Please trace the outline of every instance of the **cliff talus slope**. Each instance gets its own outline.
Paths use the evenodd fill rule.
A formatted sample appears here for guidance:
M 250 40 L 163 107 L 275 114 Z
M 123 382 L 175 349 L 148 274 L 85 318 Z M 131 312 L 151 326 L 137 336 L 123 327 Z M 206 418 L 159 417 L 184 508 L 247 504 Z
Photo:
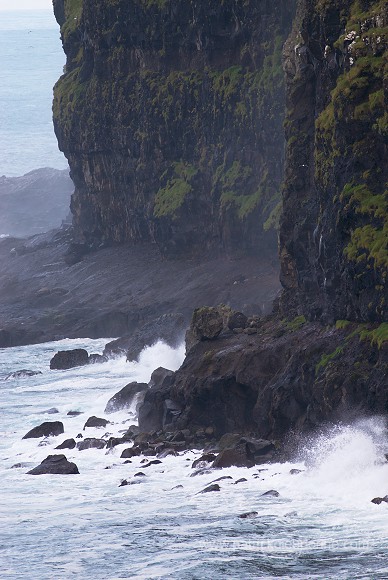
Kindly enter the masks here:
M 68 158 L 75 189 L 71 206 L 78 241 L 91 245 L 116 242 L 156 241 L 165 255 L 188 255 L 215 248 L 232 253 L 236 251 L 261 253 L 266 246 L 276 247 L 276 233 L 271 228 L 278 215 L 284 156 L 283 120 L 284 106 L 284 85 L 281 61 L 282 45 L 291 28 L 294 3 L 277 0 L 265 2 L 226 0 L 222 2 L 199 2 L 192 0 L 118 0 L 107 2 L 87 0 L 54 0 L 54 7 L 67 57 L 65 73 L 54 88 L 54 124 L 60 148 Z

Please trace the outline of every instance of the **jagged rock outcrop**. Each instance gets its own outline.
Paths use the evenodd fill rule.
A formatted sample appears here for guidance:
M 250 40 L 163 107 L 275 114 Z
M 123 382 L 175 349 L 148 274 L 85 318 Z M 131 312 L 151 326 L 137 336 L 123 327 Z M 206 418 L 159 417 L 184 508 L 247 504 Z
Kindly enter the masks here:
M 263 232 L 276 221 L 283 170 L 283 131 L 284 91 L 280 49 L 291 27 L 295 1 L 275 0 L 268 2 L 226 0 L 212 3 L 190 0 L 143 0 L 107 2 L 88 0 L 54 0 L 54 8 L 67 58 L 65 73 L 56 85 L 54 93 L 54 125 L 60 148 L 68 158 L 75 189 L 71 205 L 78 242 L 90 245 L 117 242 L 156 241 L 164 254 L 185 256 L 214 248 L 261 253 L 266 246 L 276 247 L 276 235 Z
M 388 34 L 388 3 L 380 0 L 344 1 L 299 0 L 293 31 L 284 49 L 287 92 L 286 138 L 287 146 L 284 203 L 280 231 L 281 281 L 285 289 L 282 300 L 283 312 L 289 314 L 293 310 L 310 318 L 332 323 L 340 318 L 363 322 L 382 322 L 387 319 L 388 287 L 387 283 L 388 261 L 388 157 L 387 152 L 388 134 L 387 115 L 388 91 L 386 66 Z

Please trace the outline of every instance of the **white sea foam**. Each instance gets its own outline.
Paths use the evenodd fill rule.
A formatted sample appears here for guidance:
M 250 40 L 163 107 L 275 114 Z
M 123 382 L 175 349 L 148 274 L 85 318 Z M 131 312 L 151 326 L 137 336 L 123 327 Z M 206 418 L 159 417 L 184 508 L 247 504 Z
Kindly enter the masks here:
M 124 444 L 109 450 L 64 450 L 66 457 L 78 465 L 80 476 L 30 476 L 25 473 L 52 452 L 60 442 L 79 433 L 88 436 L 118 435 L 135 420 L 134 410 L 106 416 L 112 422 L 104 429 L 82 429 L 89 415 L 102 416 L 107 400 L 131 380 L 148 381 L 153 368 L 161 366 L 177 369 L 183 358 L 183 347 L 174 350 L 161 343 L 143 352 L 138 363 L 127 363 L 124 358 L 67 371 L 49 371 L 48 362 L 58 349 L 85 347 L 91 352 L 101 352 L 105 340 L 67 340 L 40 345 L 0 350 L 0 375 L 26 367 L 43 371 L 43 375 L 0 381 L 1 430 L 0 445 L 2 494 L 0 499 L 1 577 L 38 579 L 65 578 L 89 579 L 156 578 L 194 579 L 249 578 L 387 578 L 385 559 L 387 544 L 387 504 L 373 505 L 370 499 L 388 494 L 388 466 L 384 459 L 387 444 L 385 420 L 376 418 L 357 422 L 350 426 L 338 426 L 306 442 L 295 462 L 244 468 L 231 468 L 193 477 L 191 465 L 200 452 L 190 451 L 146 468 L 141 457 L 134 457 L 131 464 L 124 464 L 120 457 Z M 27 430 L 45 420 L 61 420 L 66 428 L 63 435 L 46 439 L 41 447 L 39 439 L 21 440 Z M 232 476 L 219 482 L 222 491 L 206 494 L 197 494 L 219 476 Z M 259 513 L 255 519 L 240 519 L 237 515 L 253 510 Z M 278 490 L 280 497 L 260 497 L 270 489 Z M 42 416 L 42 411 L 55 406 L 60 413 Z M 69 410 L 84 411 L 83 415 L 74 418 L 66 416 Z M 137 484 L 118 487 L 123 478 Z M 9 469 L 16 463 L 28 464 L 24 467 Z M 299 468 L 302 473 L 290 475 L 292 468 Z M 234 484 L 242 476 L 248 481 Z M 146 477 L 134 477 L 141 470 Z

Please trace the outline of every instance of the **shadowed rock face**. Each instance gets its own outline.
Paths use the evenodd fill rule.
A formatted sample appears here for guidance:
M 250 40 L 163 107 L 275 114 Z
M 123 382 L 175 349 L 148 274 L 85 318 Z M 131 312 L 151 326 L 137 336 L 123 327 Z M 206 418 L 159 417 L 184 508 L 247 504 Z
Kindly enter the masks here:
M 331 323 L 339 319 L 357 320 L 361 322 L 382 322 L 387 319 L 388 289 L 386 277 L 388 266 L 388 235 L 387 182 L 388 178 L 387 121 L 386 105 L 388 97 L 384 61 L 387 55 L 388 7 L 386 2 L 377 0 L 354 1 L 299 1 L 294 30 L 285 46 L 285 65 L 287 92 L 286 134 L 287 142 L 284 201 L 280 232 L 281 281 L 285 289 L 282 302 L 284 314 L 290 314 L 291 308 L 311 318 Z
M 275 231 L 265 234 L 263 224 L 268 220 L 268 226 L 275 221 L 283 167 L 283 132 L 284 90 L 281 63 L 281 47 L 291 27 L 294 2 L 279 0 L 268 2 L 226 0 L 221 3 L 188 0 L 153 2 L 119 0 L 113 3 L 85 0 L 75 3 L 55 0 L 54 7 L 67 57 L 66 72 L 56 85 L 53 110 L 55 129 L 60 148 L 68 158 L 75 187 L 71 205 L 76 233 L 80 242 L 95 245 L 114 242 L 155 240 L 164 254 L 172 256 L 201 253 L 211 248 L 262 253 L 265 247 L 276 248 Z
M 58 474 L 62 475 L 69 474 L 79 474 L 78 468 L 75 463 L 68 461 L 65 455 L 60 454 L 56 455 L 51 455 L 44 459 L 40 465 L 34 468 L 27 473 L 32 475 L 53 474 Z

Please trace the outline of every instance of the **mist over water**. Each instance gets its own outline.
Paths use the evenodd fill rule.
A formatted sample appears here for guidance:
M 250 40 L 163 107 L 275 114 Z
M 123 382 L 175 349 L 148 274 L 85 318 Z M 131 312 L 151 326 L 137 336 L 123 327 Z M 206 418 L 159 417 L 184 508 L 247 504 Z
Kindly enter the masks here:
M 64 450 L 66 457 L 78 465 L 80 476 L 30 476 L 25 473 L 39 463 L 61 442 L 80 433 L 88 437 L 119 435 L 136 420 L 135 410 L 104 415 L 104 408 L 109 398 L 131 380 L 148 381 L 152 370 L 159 366 L 176 369 L 183 361 L 184 347 L 174 350 L 160 343 L 142 353 L 139 363 L 127 363 L 123 357 L 101 364 L 62 371 L 49 371 L 48 362 L 57 350 L 85 346 L 89 352 L 101 352 L 106 340 L 66 340 L 47 344 L 18 347 L 0 351 L 0 475 L 2 483 L 0 529 L 0 578 L 144 579 L 153 578 L 196 579 L 247 578 L 388 578 L 386 561 L 388 504 L 374 505 L 370 499 L 388 494 L 388 465 L 383 454 L 388 450 L 386 423 L 380 418 L 363 419 L 346 426 L 337 426 L 306 442 L 293 462 L 244 468 L 230 468 L 195 477 L 191 464 L 201 453 L 192 451 L 163 459 L 162 463 L 145 468 L 141 457 L 134 457 L 131 464 L 124 464 L 120 456 L 125 444 L 109 450 Z M 46 420 L 61 420 L 66 432 L 56 438 L 21 440 L 26 431 Z M 104 416 L 112 422 L 104 429 L 82 429 L 90 415 Z M 41 376 L 3 380 L 7 374 L 21 368 L 43 371 Z M 219 477 L 228 475 L 233 478 L 220 481 L 221 492 L 201 495 L 197 493 Z M 253 519 L 240 519 L 238 515 L 253 510 L 259 514 Z M 269 489 L 278 490 L 280 497 L 261 497 Z M 83 411 L 83 415 L 73 418 L 66 416 L 69 410 Z M 54 406 L 60 412 L 52 416 L 41 413 Z M 119 488 L 123 478 L 134 484 Z M 146 477 L 134 477 L 140 470 Z M 301 473 L 291 474 L 291 469 L 298 469 Z M 19 462 L 23 467 L 11 468 Z M 241 478 L 247 482 L 234 483 Z
M 62 73 L 65 59 L 61 44 L 58 25 L 51 10 L 1 11 L 0 26 L 0 151 L 0 175 L 17 176 L 41 167 L 51 167 L 62 169 L 67 167 L 67 161 L 59 150 L 52 123 L 52 88 Z

